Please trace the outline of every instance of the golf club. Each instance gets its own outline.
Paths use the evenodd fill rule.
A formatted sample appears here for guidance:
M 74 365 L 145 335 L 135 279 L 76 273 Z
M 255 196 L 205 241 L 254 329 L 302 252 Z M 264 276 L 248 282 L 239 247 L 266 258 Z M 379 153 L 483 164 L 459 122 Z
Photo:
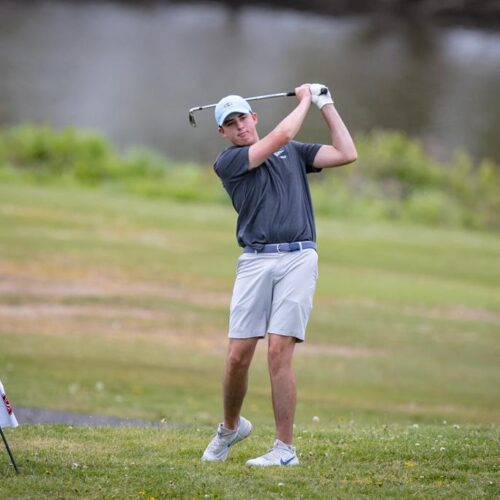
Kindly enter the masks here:
M 261 100 L 265 99 L 281 97 L 291 97 L 296 95 L 295 92 L 283 92 L 281 93 L 277 93 L 251 97 L 243 98 L 247 101 Z M 189 110 L 189 121 L 192 126 L 195 127 L 197 126 L 194 116 L 194 112 L 211 108 L 215 108 L 216 104 L 208 104 L 210 105 L 195 106 Z M 329 90 L 325 87 L 323 87 L 320 92 L 320 96 L 326 94 Z

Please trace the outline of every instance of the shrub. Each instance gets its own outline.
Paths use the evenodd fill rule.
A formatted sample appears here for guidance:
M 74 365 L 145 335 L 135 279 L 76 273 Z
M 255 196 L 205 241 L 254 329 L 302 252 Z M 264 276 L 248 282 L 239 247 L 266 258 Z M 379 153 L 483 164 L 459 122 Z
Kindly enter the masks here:
M 436 226 L 440 225 L 453 226 L 458 226 L 462 225 L 462 209 L 458 206 L 454 199 L 442 191 L 432 190 L 417 191 L 403 206 L 403 218 L 410 221 Z
M 17 168 L 54 174 L 61 174 L 74 169 L 76 165 L 101 164 L 115 154 L 114 149 L 103 137 L 94 132 L 77 130 L 73 128 L 69 128 L 58 131 L 46 126 L 25 125 L 6 130 L 2 133 L 0 141 L 0 149 L 4 153 L 0 156 L 4 163 L 13 165 Z
M 355 165 L 344 167 L 325 174 L 311 177 L 311 188 L 317 213 L 333 217 L 414 221 L 422 224 L 491 229 L 500 229 L 500 169 L 492 160 L 484 160 L 477 165 L 465 151 L 456 151 L 449 163 L 439 163 L 426 153 L 421 142 L 400 132 L 374 131 L 355 137 L 359 158 Z M 168 198 L 183 201 L 207 203 L 231 203 L 212 169 L 188 163 L 174 163 L 154 151 L 144 148 L 134 148 L 120 155 L 111 143 L 96 132 L 71 128 L 58 130 L 42 125 L 25 125 L 0 131 L 0 179 L 5 181 L 20 178 L 33 182 L 76 182 L 91 186 L 103 185 L 143 196 Z

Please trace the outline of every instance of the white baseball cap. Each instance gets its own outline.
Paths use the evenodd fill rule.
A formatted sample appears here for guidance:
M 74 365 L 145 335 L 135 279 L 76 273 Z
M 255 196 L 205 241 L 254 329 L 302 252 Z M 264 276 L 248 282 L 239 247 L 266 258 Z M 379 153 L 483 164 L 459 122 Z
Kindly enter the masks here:
M 249 104 L 245 99 L 240 96 L 236 95 L 228 95 L 220 100 L 216 105 L 215 110 L 215 120 L 219 128 L 223 124 L 225 120 L 230 114 L 237 113 L 243 113 L 245 114 L 253 112 Z

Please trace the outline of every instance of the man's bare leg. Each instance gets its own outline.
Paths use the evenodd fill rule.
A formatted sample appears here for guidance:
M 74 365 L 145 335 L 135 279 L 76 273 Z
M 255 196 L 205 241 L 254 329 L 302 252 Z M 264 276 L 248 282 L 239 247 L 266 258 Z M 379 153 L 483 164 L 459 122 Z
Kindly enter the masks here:
M 296 342 L 295 338 L 269 333 L 268 357 L 268 361 L 272 392 L 272 398 L 276 427 L 276 438 L 287 444 L 291 444 L 293 439 L 293 427 L 296 403 L 296 382 L 295 375 L 292 365 L 292 360 L 294 349 Z
M 227 429 L 236 429 L 238 425 L 242 404 L 247 391 L 248 383 L 248 370 L 253 357 L 258 340 L 258 338 L 251 338 L 249 339 L 229 339 L 229 344 L 227 356 L 223 386 L 224 418 L 224 427 Z

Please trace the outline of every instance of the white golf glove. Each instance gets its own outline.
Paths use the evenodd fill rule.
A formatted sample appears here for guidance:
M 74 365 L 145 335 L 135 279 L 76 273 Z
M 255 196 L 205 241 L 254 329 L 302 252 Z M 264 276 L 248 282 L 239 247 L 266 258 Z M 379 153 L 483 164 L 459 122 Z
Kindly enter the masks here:
M 324 105 L 328 104 L 333 104 L 334 102 L 329 90 L 324 84 L 315 83 L 310 85 L 310 90 L 312 98 L 312 102 L 321 110 Z M 320 93 L 323 88 L 327 88 L 327 92 L 324 94 Z

